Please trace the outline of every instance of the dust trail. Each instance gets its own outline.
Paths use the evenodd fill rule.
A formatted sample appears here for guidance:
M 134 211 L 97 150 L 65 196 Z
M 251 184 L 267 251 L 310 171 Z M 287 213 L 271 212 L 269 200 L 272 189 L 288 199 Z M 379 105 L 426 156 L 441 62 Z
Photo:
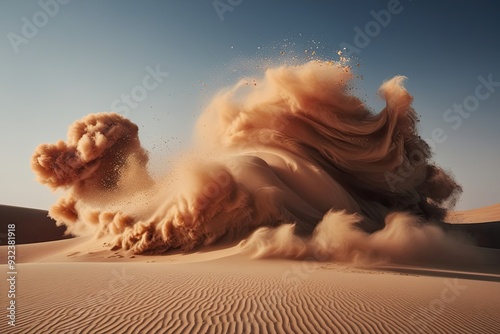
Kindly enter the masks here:
M 256 245 L 256 239 L 271 240 L 278 247 L 280 236 L 285 231 L 293 232 L 281 250 L 255 250 L 272 255 L 299 257 L 301 253 L 310 251 L 312 244 L 323 253 L 346 253 L 359 249 L 395 258 L 400 250 L 409 256 L 410 251 L 450 242 L 437 226 L 429 225 L 442 219 L 448 207 L 453 206 L 462 189 L 451 176 L 432 163 L 430 147 L 419 137 L 416 126 L 417 115 L 411 106 L 412 97 L 403 86 L 405 78 L 398 76 L 382 84 L 379 94 L 386 102 L 386 108 L 375 114 L 359 99 L 351 94 L 352 73 L 348 67 L 332 62 L 312 61 L 298 66 L 284 66 L 268 69 L 263 78 L 245 78 L 218 93 L 201 116 L 196 127 L 193 147 L 162 180 L 153 180 L 147 173 L 148 154 L 140 145 L 137 126 L 116 113 L 91 114 L 70 126 L 67 141 L 38 147 L 32 159 L 32 167 L 40 182 L 54 188 L 66 188 L 66 195 L 50 209 L 50 214 L 72 234 L 95 230 L 100 235 L 116 235 L 115 247 L 137 252 L 163 252 L 172 248 L 187 250 L 215 242 L 223 237 L 243 239 L 258 228 L 284 225 L 275 230 L 257 230 L 247 244 Z M 411 173 L 399 174 L 410 167 Z M 444 253 L 448 248 L 437 248 Z
M 385 227 L 373 233 L 369 233 L 357 227 L 362 218 L 357 214 L 348 214 L 343 211 L 327 212 L 310 237 L 300 237 L 293 233 L 293 225 L 283 225 L 276 228 L 261 228 L 241 243 L 243 250 L 255 258 L 281 258 L 302 259 L 318 261 L 330 261 L 355 263 L 361 265 L 370 265 L 387 263 L 412 264 L 427 264 L 455 266 L 472 265 L 478 265 L 484 257 L 478 249 L 473 247 L 470 239 L 464 235 L 447 233 L 436 224 L 429 224 L 420 217 L 402 212 L 394 212 L 387 215 L 385 221 Z

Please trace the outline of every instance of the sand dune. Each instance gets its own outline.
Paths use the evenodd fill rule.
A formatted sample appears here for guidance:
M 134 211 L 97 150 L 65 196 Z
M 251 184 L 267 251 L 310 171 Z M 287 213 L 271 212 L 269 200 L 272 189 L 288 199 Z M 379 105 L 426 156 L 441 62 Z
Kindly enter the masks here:
M 447 226 L 450 231 L 460 231 L 470 236 L 476 244 L 483 247 L 496 248 L 500 248 L 500 204 L 496 204 L 487 207 L 476 209 L 461 211 L 450 211 L 445 219 L 452 224 Z
M 452 223 L 461 223 L 465 224 L 469 223 L 490 222 L 500 222 L 500 204 L 496 204 L 482 208 L 468 210 L 458 211 L 452 211 L 447 214 L 446 221 Z
M 224 244 L 186 254 L 179 252 L 161 256 L 134 255 L 130 252 L 109 250 L 106 239 L 96 239 L 92 237 L 80 237 L 71 239 L 22 245 L 17 245 L 17 327 L 8 327 L 5 320 L 0 323 L 0 333 L 198 333 L 466 333 L 498 333 L 500 329 L 500 266 L 500 251 L 489 250 L 490 262 L 473 268 L 431 268 L 404 266 L 376 265 L 363 267 L 329 262 L 275 260 L 250 260 L 237 244 Z M 1 246 L 0 251 L 1 264 L 6 262 L 6 246 Z M 2 283 L 0 294 L 6 296 L 8 287 Z M 34 230 L 44 222 L 32 222 Z M 6 265 L 1 265 L 2 271 L 7 272 Z
M 1 233 L 7 230 L 7 224 L 16 224 L 16 229 L 18 233 L 16 240 L 17 244 L 34 243 L 58 240 L 65 238 L 64 232 L 67 228 L 60 226 L 56 226 L 55 221 L 48 216 L 48 211 L 42 210 L 16 207 L 14 206 L 0 205 L 0 245 L 6 245 L 6 240 L 5 235 Z M 33 228 L 33 226 L 37 226 L 37 228 Z

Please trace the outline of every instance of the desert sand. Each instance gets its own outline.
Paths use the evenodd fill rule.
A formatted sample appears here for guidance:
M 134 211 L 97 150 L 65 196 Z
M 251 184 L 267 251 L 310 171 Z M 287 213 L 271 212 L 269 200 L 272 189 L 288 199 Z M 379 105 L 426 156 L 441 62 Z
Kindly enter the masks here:
M 431 147 L 418 133 L 418 117 L 401 75 L 384 82 L 378 92 L 387 105 L 376 114 L 353 92 L 349 83 L 354 76 L 347 65 L 312 60 L 302 65 L 268 68 L 262 79 L 243 79 L 216 94 L 198 119 L 192 146 L 173 160 L 171 168 L 155 177 L 148 168 L 149 151 L 141 144 L 138 125 L 115 112 L 90 114 L 69 125 L 66 141 L 38 145 L 30 163 L 39 183 L 64 194 L 49 210 L 50 216 L 78 238 L 58 240 L 53 220 L 29 220 L 30 237 L 22 228 L 22 210 L 11 212 L 5 224 L 18 243 L 15 252 L 3 245 L 0 254 L 8 284 L 1 286 L 7 314 L 0 328 L 1 333 L 407 333 L 500 333 L 500 205 L 446 215 L 463 190 L 451 173 L 433 163 Z
M 105 240 L 89 236 L 63 240 L 16 245 L 16 327 L 8 326 L 5 315 L 0 325 L 0 333 L 259 333 L 500 333 L 500 271 L 498 250 L 482 249 L 491 256 L 489 261 L 471 268 L 410 266 L 381 264 L 361 265 L 343 263 L 270 259 L 254 259 L 242 252 L 239 244 L 222 244 L 185 254 L 177 252 L 160 255 L 135 255 L 124 250 L 112 251 Z M 500 205 L 456 214 L 466 220 L 468 213 L 478 221 L 500 221 L 500 211 Z M 43 239 L 49 221 L 40 221 L 31 223 Z M 1 269 L 6 273 L 7 246 L 0 246 Z M 4 302 L 8 291 L 7 285 L 2 284 L 0 293 Z M 23 214 L 23 209 L 17 208 L 19 216 Z

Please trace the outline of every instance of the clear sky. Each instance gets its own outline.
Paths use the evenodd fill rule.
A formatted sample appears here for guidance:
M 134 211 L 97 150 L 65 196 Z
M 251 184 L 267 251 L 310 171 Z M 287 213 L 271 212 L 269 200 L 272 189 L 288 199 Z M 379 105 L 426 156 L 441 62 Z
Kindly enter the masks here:
M 1 176 L 0 203 L 47 209 L 57 196 L 35 181 L 29 162 L 35 147 L 41 143 L 65 139 L 67 125 L 89 113 L 119 109 L 140 126 L 141 140 L 157 161 L 190 142 L 194 122 L 211 94 L 243 75 L 261 75 L 258 59 L 271 56 L 277 62 L 291 55 L 303 55 L 305 49 L 317 52 L 316 56 L 336 60 L 336 51 L 346 46 L 346 51 L 358 59 L 361 66 L 358 72 L 364 79 L 359 90 L 376 110 L 384 106 L 375 94 L 382 81 L 398 74 L 408 76 L 407 88 L 415 96 L 414 107 L 421 116 L 420 129 L 423 137 L 432 139 L 432 132 L 436 133 L 435 159 L 440 165 L 452 171 L 465 190 L 457 208 L 468 209 L 500 202 L 500 178 L 498 172 L 500 164 L 500 65 L 500 3 L 496 1 L 426 1 L 422 0 L 358 1 L 225 0 L 213 1 L 179 0 L 175 1 L 79 0 L 2 0 L 0 4 L 0 122 Z M 133 92 L 136 98 L 129 108 L 120 97 Z M 156 80 L 142 81 L 151 72 L 157 71 Z

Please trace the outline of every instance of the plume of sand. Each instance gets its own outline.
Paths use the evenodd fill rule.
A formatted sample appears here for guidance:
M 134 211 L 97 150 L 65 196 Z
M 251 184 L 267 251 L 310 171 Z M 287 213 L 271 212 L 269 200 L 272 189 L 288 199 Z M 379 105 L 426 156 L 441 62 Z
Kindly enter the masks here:
M 389 263 L 410 264 L 461 265 L 472 265 L 479 262 L 482 257 L 481 253 L 472 247 L 472 241 L 463 235 L 447 233 L 436 224 L 430 224 L 421 218 L 405 212 L 393 212 L 386 216 L 384 228 L 373 233 L 369 233 L 359 228 L 359 223 L 363 218 L 356 214 L 349 214 L 343 211 L 328 212 L 317 226 L 310 237 L 301 237 L 294 234 L 292 224 L 283 225 L 275 228 L 261 228 L 254 232 L 251 237 L 241 243 L 242 250 L 255 258 L 284 258 L 319 261 L 330 261 L 355 263 L 359 265 L 368 265 Z
M 32 167 L 40 182 L 52 188 L 66 188 L 66 195 L 49 212 L 61 224 L 66 224 L 71 234 L 95 230 L 100 235 L 115 235 L 115 247 L 129 249 L 137 253 L 166 251 L 171 248 L 190 249 L 215 242 L 224 236 L 243 238 L 259 227 L 281 226 L 274 230 L 257 230 L 248 243 L 252 246 L 256 240 L 267 241 L 271 248 L 255 248 L 267 256 L 300 257 L 313 251 L 328 254 L 328 258 L 342 259 L 372 253 L 397 259 L 397 249 L 405 249 L 407 243 L 428 249 L 444 240 L 429 222 L 439 220 L 462 190 L 449 174 L 433 164 L 429 147 L 417 134 L 415 112 L 411 106 L 412 98 L 403 85 L 405 77 L 398 76 L 384 83 L 379 92 L 387 105 L 380 113 L 372 113 L 351 91 L 352 74 L 348 68 L 337 63 L 313 61 L 299 66 L 285 66 L 268 69 L 262 79 L 253 79 L 254 85 L 247 85 L 249 79 L 243 79 L 234 86 L 218 93 L 200 118 L 195 131 L 197 139 L 187 158 L 181 159 L 163 180 L 153 181 L 147 171 L 147 154 L 140 144 L 137 125 L 115 113 L 91 114 L 70 126 L 67 142 L 39 145 L 32 159 Z M 292 231 L 301 236 L 313 233 L 312 239 L 291 235 Z M 393 247 L 382 247 L 388 240 L 393 241 Z M 392 211 L 409 212 L 389 215 Z M 412 171 L 401 175 L 400 169 Z

